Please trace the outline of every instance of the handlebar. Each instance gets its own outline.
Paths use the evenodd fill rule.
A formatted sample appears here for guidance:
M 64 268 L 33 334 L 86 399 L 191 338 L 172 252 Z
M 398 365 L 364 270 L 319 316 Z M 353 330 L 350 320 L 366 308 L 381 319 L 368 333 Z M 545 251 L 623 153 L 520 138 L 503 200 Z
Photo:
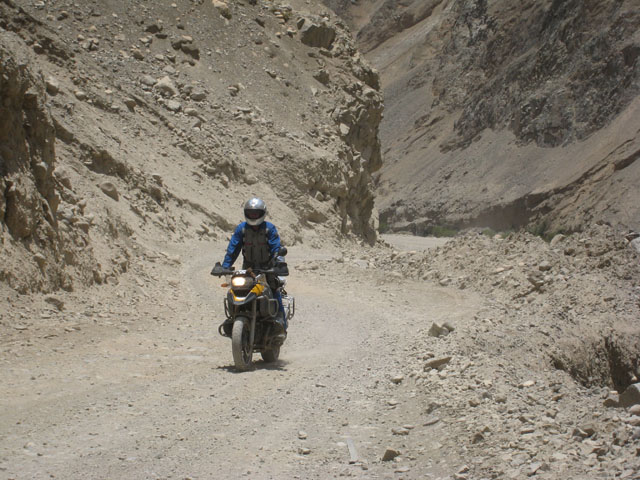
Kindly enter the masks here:
M 289 272 L 285 263 L 284 267 L 279 267 L 277 266 L 266 269 L 250 269 L 255 274 L 267 274 L 271 273 L 280 276 L 288 276 Z M 221 266 L 218 261 L 210 273 L 213 276 L 217 276 L 219 277 L 224 276 L 231 275 L 236 271 L 232 269 L 227 269 Z
M 269 261 L 270 268 L 266 269 L 251 269 L 254 273 L 258 274 L 265 273 L 263 274 L 272 273 L 279 276 L 288 276 L 289 274 L 288 268 L 283 257 L 288 254 L 286 247 L 281 247 L 278 251 Z M 234 272 L 233 268 L 229 269 L 223 267 L 219 262 L 217 262 L 210 273 L 214 276 L 223 276 L 232 275 Z

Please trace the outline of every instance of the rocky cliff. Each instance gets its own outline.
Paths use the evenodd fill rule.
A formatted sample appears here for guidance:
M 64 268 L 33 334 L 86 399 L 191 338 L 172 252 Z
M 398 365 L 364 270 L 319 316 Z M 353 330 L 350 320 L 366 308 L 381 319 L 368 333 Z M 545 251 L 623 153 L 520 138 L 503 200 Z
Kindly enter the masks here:
M 358 42 L 381 73 L 388 111 L 381 131 L 386 157 L 378 198 L 384 221 L 389 227 L 424 232 L 439 224 L 460 227 L 477 225 L 505 229 L 536 223 L 541 230 L 574 230 L 599 220 L 639 228 L 638 196 L 636 192 L 640 146 L 636 124 L 639 113 L 640 69 L 637 59 L 640 52 L 638 1 L 529 1 L 521 2 L 470 0 L 390 1 L 332 2 L 358 32 Z
M 251 1 L 247 4 L 185 0 L 172 3 L 88 2 L 30 2 L 4 0 L 0 2 L 0 150 L 0 210 L 1 254 L 0 281 L 21 292 L 42 291 L 115 281 L 122 272 L 137 266 L 146 241 L 223 238 L 241 218 L 241 204 L 250 196 L 259 195 L 267 201 L 272 221 L 278 225 L 285 243 L 314 242 L 320 237 L 335 240 L 345 235 L 374 242 L 377 228 L 371 175 L 382 166 L 377 129 L 382 117 L 382 101 L 377 74 L 359 54 L 345 25 L 332 14 L 302 3 L 283 5 L 269 1 Z

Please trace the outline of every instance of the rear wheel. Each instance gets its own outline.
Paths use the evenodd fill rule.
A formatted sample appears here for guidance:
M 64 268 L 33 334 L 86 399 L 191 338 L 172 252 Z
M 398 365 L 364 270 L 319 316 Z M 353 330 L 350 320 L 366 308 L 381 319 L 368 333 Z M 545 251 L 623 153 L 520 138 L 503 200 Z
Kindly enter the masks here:
M 280 346 L 276 346 L 278 347 L 272 347 L 271 349 L 261 352 L 261 355 L 264 361 L 268 363 L 272 363 L 277 361 L 279 357 L 280 350 Z
M 253 347 L 250 343 L 250 330 L 248 318 L 243 317 L 237 317 L 233 325 L 232 334 L 232 353 L 236 369 L 241 370 L 246 370 L 250 368 L 252 363 Z

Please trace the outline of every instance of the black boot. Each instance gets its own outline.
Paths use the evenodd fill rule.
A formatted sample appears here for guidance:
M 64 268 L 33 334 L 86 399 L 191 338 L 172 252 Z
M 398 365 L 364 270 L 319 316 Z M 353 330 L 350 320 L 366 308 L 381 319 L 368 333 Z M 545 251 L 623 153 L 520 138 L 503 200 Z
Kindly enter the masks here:
M 287 336 L 284 321 L 284 316 L 282 312 L 278 312 L 275 318 L 274 337 L 274 342 L 279 345 L 282 345 Z

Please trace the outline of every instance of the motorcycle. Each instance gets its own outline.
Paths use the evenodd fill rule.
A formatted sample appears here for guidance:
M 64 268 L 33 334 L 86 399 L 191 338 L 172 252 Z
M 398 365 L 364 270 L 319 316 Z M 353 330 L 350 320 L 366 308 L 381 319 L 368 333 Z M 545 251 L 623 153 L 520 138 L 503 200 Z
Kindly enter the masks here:
M 283 246 L 266 269 L 250 269 L 243 270 L 225 269 L 217 262 L 210 275 L 230 277 L 221 287 L 229 288 L 224 302 L 226 320 L 217 328 L 220 335 L 231 338 L 234 363 L 237 370 L 249 370 L 252 366 L 253 353 L 259 352 L 265 362 L 272 363 L 278 360 L 281 347 L 287 336 L 280 333 L 276 322 L 279 307 L 273 291 L 278 290 L 281 294 L 286 322 L 293 318 L 295 311 L 295 299 L 285 291 L 286 279 L 282 278 L 289 274 L 287 266 L 283 259 L 287 252 Z

